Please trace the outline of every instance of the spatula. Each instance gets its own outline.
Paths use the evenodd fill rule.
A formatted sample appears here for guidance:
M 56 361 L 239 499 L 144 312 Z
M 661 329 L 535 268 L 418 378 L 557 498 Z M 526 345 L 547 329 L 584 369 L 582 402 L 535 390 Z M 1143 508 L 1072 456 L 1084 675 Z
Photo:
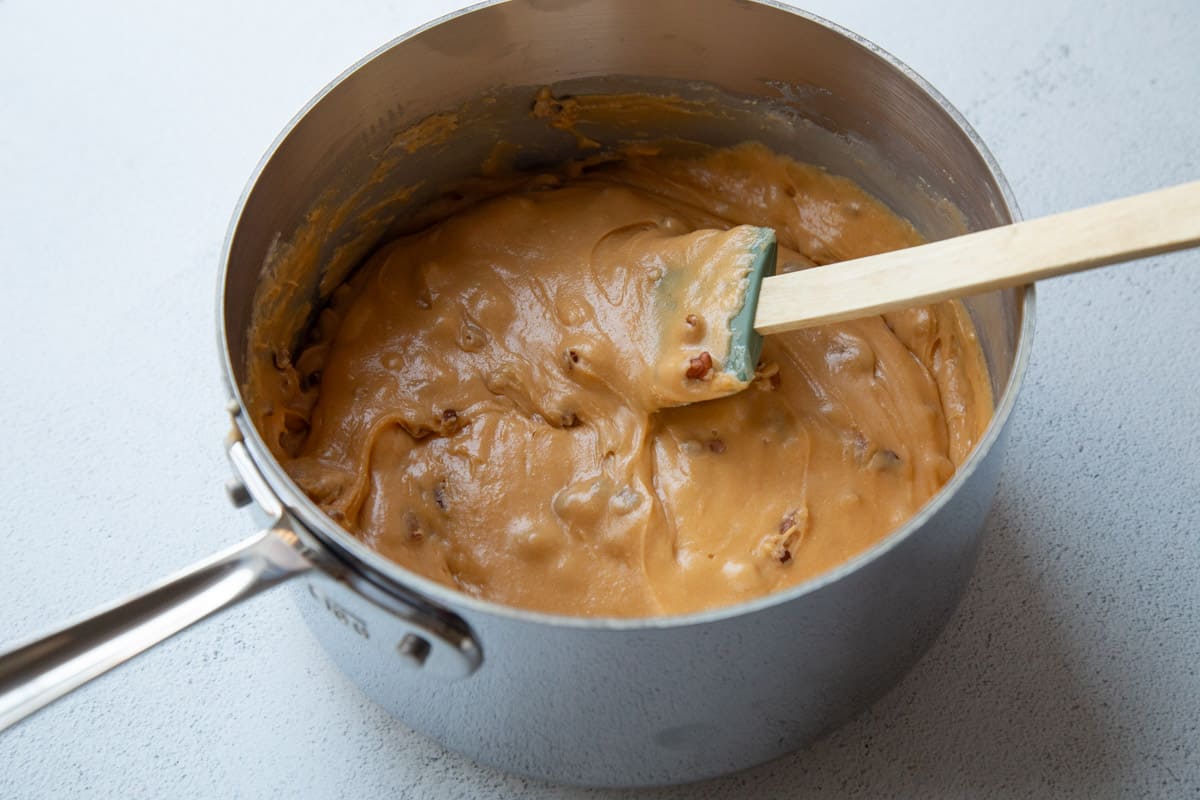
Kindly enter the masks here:
M 732 336 L 730 351 L 749 354 L 726 367 L 734 377 L 744 382 L 761 352 L 762 336 L 1030 283 L 1038 280 L 1200 245 L 1200 180 L 1068 212 L 985 230 L 915 247 L 775 276 L 775 240 L 770 229 L 763 229 L 745 288 L 746 301 L 739 315 L 726 316 Z M 746 309 L 755 308 L 752 324 Z

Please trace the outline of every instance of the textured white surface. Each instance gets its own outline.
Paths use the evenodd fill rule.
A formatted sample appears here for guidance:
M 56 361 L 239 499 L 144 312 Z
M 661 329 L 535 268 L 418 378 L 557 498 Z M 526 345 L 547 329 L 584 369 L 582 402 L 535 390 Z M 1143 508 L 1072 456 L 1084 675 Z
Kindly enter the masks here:
M 453 2 L 306 2 L 100 3 L 0 0 L 0 269 L 8 300 L 0 324 L 4 457 L 0 462 L 0 641 L 19 637 L 139 587 L 247 535 L 252 525 L 224 502 L 223 416 L 212 307 L 218 252 L 232 206 L 258 158 L 293 113 L 343 67 L 398 33 L 460 4 Z M 948 630 L 913 673 L 873 709 L 804 752 L 730 778 L 636 797 L 1193 796 L 1200 792 L 1200 421 L 1196 354 L 1200 341 L 1200 254 L 1192 252 L 1043 285 L 1034 358 L 1014 429 L 1005 475 L 973 586 Z M 0 797 L 608 797 L 604 794 L 545 786 L 477 767 L 419 737 L 369 703 L 325 660 L 283 592 L 271 592 L 168 643 L 0 736 Z M 964 112 L 998 156 L 1027 215 L 1038 215 L 1200 177 L 1200 7 L 1194 1 L 818 2 L 807 6 L 883 45 L 933 82 Z

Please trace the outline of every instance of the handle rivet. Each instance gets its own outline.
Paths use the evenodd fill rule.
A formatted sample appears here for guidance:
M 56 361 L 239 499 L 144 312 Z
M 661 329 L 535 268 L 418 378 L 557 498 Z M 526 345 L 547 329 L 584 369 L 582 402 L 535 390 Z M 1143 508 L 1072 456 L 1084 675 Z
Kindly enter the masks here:
M 226 482 L 225 489 L 229 500 L 235 508 L 242 508 L 250 504 L 253 500 L 246 486 L 240 481 L 236 479 L 231 479 Z
M 406 634 L 397 646 L 397 650 L 400 655 L 418 667 L 423 666 L 431 651 L 431 645 L 426 639 L 414 634 Z

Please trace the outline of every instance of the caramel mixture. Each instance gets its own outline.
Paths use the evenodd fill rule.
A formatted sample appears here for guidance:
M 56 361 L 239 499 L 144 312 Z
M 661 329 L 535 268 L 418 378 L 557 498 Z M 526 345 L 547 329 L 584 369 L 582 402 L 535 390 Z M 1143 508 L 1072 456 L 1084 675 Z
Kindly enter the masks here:
M 307 349 L 296 360 L 280 352 L 269 375 L 257 375 L 257 421 L 292 476 L 335 519 L 394 562 L 469 594 L 524 608 L 575 615 L 640 616 L 689 612 L 746 600 L 810 579 L 866 549 L 909 518 L 950 478 L 984 430 L 993 411 L 986 370 L 966 312 L 955 302 L 767 338 L 752 384 L 736 395 L 696 402 L 731 387 L 714 387 L 729 332 L 711 324 L 705 309 L 730 299 L 701 285 L 671 286 L 672 253 L 711 254 L 730 237 L 714 234 L 744 223 L 777 230 L 781 272 L 916 244 L 917 233 L 851 182 L 749 145 L 689 157 L 643 154 L 571 171 L 509 180 L 445 218 L 382 248 L 332 298 Z

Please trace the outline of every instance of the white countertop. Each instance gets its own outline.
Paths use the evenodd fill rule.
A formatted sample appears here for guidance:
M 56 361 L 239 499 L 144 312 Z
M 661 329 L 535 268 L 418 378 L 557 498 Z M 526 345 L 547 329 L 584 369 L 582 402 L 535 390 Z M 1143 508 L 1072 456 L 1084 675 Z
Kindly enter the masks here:
M 4 457 L 0 463 L 0 641 L 18 638 L 119 596 L 249 535 L 253 524 L 224 499 L 226 427 L 214 332 L 214 294 L 220 244 L 237 197 L 260 156 L 293 113 L 339 71 L 376 46 L 460 3 L 363 0 L 342 7 L 308 0 L 83 3 L 0 0 L 0 262 L 7 301 L 0 323 Z M 901 684 L 867 713 L 803 752 L 733 777 L 637 798 L 843 797 L 850 796 L 1068 797 L 1196 796 L 1200 783 L 1200 251 L 1055 281 L 1040 287 L 1036 346 L 977 573 L 960 610 L 931 652 Z M 475 766 L 411 732 L 373 705 L 328 663 L 283 592 L 270 592 L 181 636 L 0 735 L 0 797 L 382 797 L 431 798 L 610 796 L 543 785 Z M 1005 170 L 1026 215 L 1043 214 L 1200 177 L 1200 6 L 1193 0 L 952 2 L 818 1 L 808 7 L 889 48 L 941 89 L 979 130 Z

